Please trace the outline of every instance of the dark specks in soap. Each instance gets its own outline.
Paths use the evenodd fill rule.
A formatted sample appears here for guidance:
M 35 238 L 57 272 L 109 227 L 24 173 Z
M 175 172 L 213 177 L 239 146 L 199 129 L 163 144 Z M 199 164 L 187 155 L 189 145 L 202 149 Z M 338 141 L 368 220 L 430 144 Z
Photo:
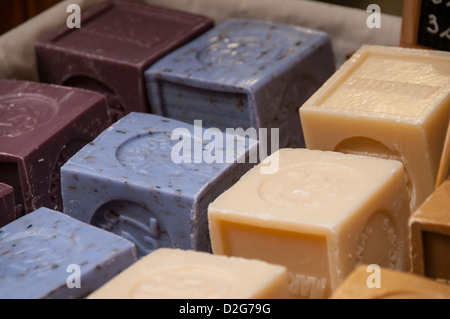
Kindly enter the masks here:
M 28 230 L 30 228 L 34 225 L 31 224 L 30 223 L 27 227 Z
M 128 133 L 125 131 L 120 130 L 116 130 L 117 133 L 126 134 Z
M 301 45 L 303 43 L 301 42 L 303 41 L 299 40 L 294 44 L 297 46 Z
M 172 72 L 172 69 L 169 68 L 165 68 L 161 71 L 169 73 Z
M 164 119 L 160 121 L 165 122 L 166 122 L 166 123 L 171 121 L 169 120 Z

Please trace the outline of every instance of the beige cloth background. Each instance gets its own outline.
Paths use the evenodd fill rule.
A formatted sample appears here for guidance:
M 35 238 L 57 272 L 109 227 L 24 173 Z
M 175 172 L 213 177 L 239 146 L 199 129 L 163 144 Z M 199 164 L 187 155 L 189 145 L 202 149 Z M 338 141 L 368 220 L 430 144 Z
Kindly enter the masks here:
M 381 13 L 381 29 L 371 29 L 367 27 L 366 21 L 370 14 L 363 10 L 355 9 L 306 0 L 146 0 L 140 0 L 148 3 L 183 10 L 194 13 L 206 15 L 214 19 L 217 25 L 228 17 L 235 17 L 266 20 L 298 25 L 321 30 L 326 32 L 331 36 L 336 59 L 337 68 L 346 60 L 346 54 L 358 49 L 362 44 L 375 44 L 391 46 L 398 46 L 400 42 L 401 24 L 401 18 Z M 79 5 L 82 11 L 103 1 L 104 0 L 66 0 L 10 31 L 0 37 L 0 78 L 11 78 L 26 80 L 38 80 L 34 50 L 34 41 L 38 38 L 57 27 L 64 24 L 69 14 L 65 11 L 68 5 L 74 3 Z

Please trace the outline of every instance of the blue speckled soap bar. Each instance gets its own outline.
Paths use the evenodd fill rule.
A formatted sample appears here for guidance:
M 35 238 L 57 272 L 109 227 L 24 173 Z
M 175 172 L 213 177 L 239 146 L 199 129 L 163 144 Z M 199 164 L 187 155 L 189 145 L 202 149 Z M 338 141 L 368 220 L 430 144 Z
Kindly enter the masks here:
M 136 254 L 134 244 L 118 236 L 81 222 L 62 213 L 45 208 L 38 209 L 0 228 L 0 299 L 78 298 L 82 298 L 108 281 L 136 261 Z
M 202 128 L 156 115 L 133 112 L 119 120 L 76 154 L 61 169 L 62 194 L 65 213 L 82 221 L 113 232 L 135 242 L 139 258 L 160 247 L 168 247 L 206 251 L 210 251 L 210 244 L 207 219 L 207 205 L 238 180 L 245 173 L 256 164 L 252 159 L 258 148 L 257 140 L 246 139 L 241 150 L 235 152 L 233 161 L 227 161 L 224 156 L 222 162 L 208 163 L 205 159 L 203 152 L 211 141 L 204 139 Z M 190 164 L 186 160 L 180 163 L 172 157 L 172 153 L 183 139 L 191 141 L 189 149 L 185 149 L 184 155 L 190 158 Z M 177 129 L 185 130 L 183 134 L 177 135 L 172 141 L 172 134 Z M 199 156 L 194 151 L 195 147 L 202 151 Z
M 191 123 L 196 119 L 202 119 L 205 127 L 230 128 L 280 128 L 280 147 L 304 147 L 304 141 L 298 111 L 299 107 L 335 72 L 335 64 L 330 38 L 326 33 L 296 26 L 271 22 L 240 19 L 228 19 L 208 32 L 161 59 L 145 71 L 146 84 L 153 113 Z

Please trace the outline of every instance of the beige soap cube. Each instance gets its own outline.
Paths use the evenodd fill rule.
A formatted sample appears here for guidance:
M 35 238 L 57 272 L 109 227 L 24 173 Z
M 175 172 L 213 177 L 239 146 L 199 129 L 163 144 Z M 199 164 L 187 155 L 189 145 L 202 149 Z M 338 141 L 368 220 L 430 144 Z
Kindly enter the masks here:
M 273 174 L 260 173 L 264 162 L 254 167 L 235 184 L 208 206 L 208 215 L 212 249 L 215 254 L 260 259 L 270 263 L 286 266 L 290 276 L 289 291 L 293 298 L 327 298 L 354 268 L 361 263 L 377 264 L 389 268 L 401 270 L 409 269 L 408 246 L 408 232 L 409 202 L 403 166 L 399 161 L 342 153 L 303 149 L 282 149 L 267 158 L 275 163 L 278 156 L 279 170 Z
M 365 45 L 354 54 L 306 103 L 301 106 L 299 111 L 307 148 L 369 155 L 385 158 L 401 160 L 405 167 L 408 187 L 410 191 L 410 206 L 412 211 L 416 209 L 434 189 L 441 154 L 450 112 L 450 52 Z
M 450 284 L 450 179 L 446 179 L 436 190 L 413 214 L 410 219 L 411 235 L 411 250 L 412 270 L 414 273 L 434 279 L 438 281 Z
M 284 298 L 287 296 L 288 277 L 286 268 L 280 265 L 274 265 L 258 260 L 252 260 L 214 255 L 209 253 L 196 251 L 166 248 L 160 248 L 145 256 L 88 296 L 89 299 L 218 299 Z
M 355 271 L 351 273 L 332 295 L 332 299 L 450 299 L 450 285 L 442 284 L 426 278 L 409 273 L 396 271 L 384 268 L 376 268 L 371 265 L 360 265 Z

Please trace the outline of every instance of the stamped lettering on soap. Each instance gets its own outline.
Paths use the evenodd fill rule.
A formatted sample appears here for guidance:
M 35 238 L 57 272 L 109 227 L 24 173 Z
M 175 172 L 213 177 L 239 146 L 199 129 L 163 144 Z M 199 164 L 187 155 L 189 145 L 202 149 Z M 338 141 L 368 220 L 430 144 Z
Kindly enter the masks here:
M 274 115 L 273 127 L 278 127 L 280 136 L 279 143 L 282 147 L 299 147 L 304 144 L 302 131 L 298 126 L 298 111 L 300 107 L 322 84 L 319 80 L 310 75 L 306 75 L 301 77 L 295 78 L 288 83 L 284 92 L 279 106 L 276 110 L 276 115 Z
M 32 130 L 36 127 L 50 122 L 55 115 L 57 107 L 53 101 L 44 97 L 30 94 L 20 94 L 22 95 L 5 96 L 0 99 L 0 137 L 17 137 L 24 133 Z
M 220 269 L 201 265 L 196 266 L 175 266 L 165 270 L 153 272 L 149 268 L 149 274 L 133 287 L 130 293 L 132 298 L 140 299 L 157 298 L 184 298 L 189 295 L 192 298 L 210 298 L 219 299 L 224 297 L 230 290 L 233 284 L 236 279 L 230 273 Z
M 401 249 L 398 238 L 397 229 L 390 215 L 387 211 L 380 210 L 376 212 L 371 216 L 362 232 L 358 236 L 356 250 L 356 260 L 358 264 L 371 263 L 375 255 L 380 266 L 392 269 L 399 269 L 401 261 L 400 253 Z
M 323 299 L 327 297 L 327 287 L 328 283 L 325 278 L 320 278 L 312 276 L 308 276 L 303 274 L 295 274 L 289 271 L 289 278 L 290 276 L 289 285 L 289 291 L 292 295 L 310 299 Z

